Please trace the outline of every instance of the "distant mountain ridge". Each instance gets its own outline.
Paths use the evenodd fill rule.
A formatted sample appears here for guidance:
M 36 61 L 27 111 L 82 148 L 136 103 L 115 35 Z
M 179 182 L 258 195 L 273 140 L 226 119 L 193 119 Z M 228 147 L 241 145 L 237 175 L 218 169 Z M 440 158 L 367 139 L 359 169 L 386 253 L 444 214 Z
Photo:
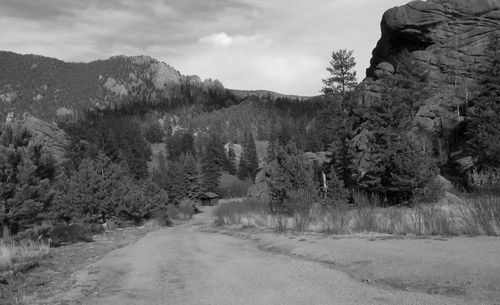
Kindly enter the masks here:
M 117 109 L 141 103 L 166 107 L 170 107 L 181 104 L 187 100 L 197 103 L 206 103 L 215 99 L 220 103 L 235 104 L 234 98 L 219 81 L 210 79 L 203 81 L 197 76 L 185 76 L 172 67 L 148 56 L 114 56 L 105 60 L 98 60 L 87 63 L 72 63 L 36 55 L 24 55 L 4 51 L 0 52 L 0 119 L 4 119 L 9 112 L 18 115 L 25 113 L 47 120 L 52 120 L 70 116 L 79 116 L 87 111 L 98 110 Z
M 306 100 L 312 98 L 311 96 L 305 96 L 291 95 L 283 94 L 267 90 L 245 90 L 233 89 L 229 89 L 232 93 L 241 98 L 245 98 L 251 96 L 256 96 L 260 98 L 272 98 L 270 99 L 284 98 L 301 100 Z

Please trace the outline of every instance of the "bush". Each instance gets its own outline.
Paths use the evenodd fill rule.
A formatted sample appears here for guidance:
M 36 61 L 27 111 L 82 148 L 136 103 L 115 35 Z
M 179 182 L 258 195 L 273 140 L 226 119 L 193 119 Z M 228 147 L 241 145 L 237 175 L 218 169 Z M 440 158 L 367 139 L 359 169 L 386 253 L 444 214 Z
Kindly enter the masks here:
M 420 189 L 418 188 L 413 190 L 413 203 L 415 204 L 435 202 L 444 197 L 444 191 L 442 182 L 436 179 L 433 179 L 427 183 L 424 188 Z
M 249 188 L 253 183 L 251 179 L 241 180 L 236 177 L 231 175 L 223 174 L 219 181 L 218 194 L 223 198 L 240 198 L 246 196 Z
M 194 201 L 187 199 L 183 199 L 179 204 L 178 209 L 180 216 L 184 217 L 185 218 L 192 218 L 192 217 L 195 213 L 195 207 L 196 203 Z
M 500 169 L 496 168 L 491 169 L 487 169 L 480 171 L 476 169 L 470 171 L 467 175 L 467 181 L 470 188 L 475 192 L 480 193 L 495 194 L 500 195 Z
M 151 213 L 151 215 L 150 220 L 154 220 L 155 221 L 155 225 L 160 226 L 171 226 L 172 224 L 172 219 L 178 218 L 177 217 L 178 212 L 173 205 L 168 205 L 165 207 L 161 207 L 154 209 Z
M 70 225 L 58 225 L 54 226 L 52 230 L 48 233 L 48 237 L 51 241 L 51 246 L 58 247 L 63 245 L 68 244 L 79 242 L 93 242 L 92 237 L 91 231 L 89 226 L 78 224 L 72 224 Z
M 35 241 L 44 240 L 48 237 L 49 233 L 54 227 L 52 223 L 48 222 L 42 222 L 42 224 L 38 225 L 34 225 L 33 228 L 20 232 L 15 236 L 16 241 L 30 240 Z

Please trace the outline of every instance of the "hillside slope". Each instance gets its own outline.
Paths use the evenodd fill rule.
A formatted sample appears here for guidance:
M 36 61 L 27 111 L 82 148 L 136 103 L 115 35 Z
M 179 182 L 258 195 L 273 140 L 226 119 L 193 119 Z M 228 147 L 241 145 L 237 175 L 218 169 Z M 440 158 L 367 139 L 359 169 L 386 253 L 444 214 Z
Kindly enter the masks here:
M 144 103 L 168 108 L 184 103 L 188 100 L 194 103 L 203 103 L 212 102 L 224 104 L 227 99 L 234 99 L 217 80 L 202 80 L 196 76 L 184 76 L 178 71 L 166 64 L 146 56 L 127 57 L 123 56 L 115 56 L 105 60 L 99 60 L 88 63 L 68 63 L 56 59 L 33 55 L 22 55 L 10 52 L 0 52 L 0 65 L 2 69 L 0 75 L 0 113 L 4 115 L 10 112 L 17 114 L 28 113 L 41 119 L 52 120 L 67 117 L 79 116 L 87 111 L 97 110 L 118 109 Z

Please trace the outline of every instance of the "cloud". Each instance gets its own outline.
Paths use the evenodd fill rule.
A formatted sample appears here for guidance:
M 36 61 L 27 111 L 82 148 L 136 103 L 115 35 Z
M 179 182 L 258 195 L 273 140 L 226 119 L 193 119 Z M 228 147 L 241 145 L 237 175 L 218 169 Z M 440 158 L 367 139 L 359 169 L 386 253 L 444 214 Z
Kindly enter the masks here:
M 371 52 L 380 36 L 379 24 L 383 11 L 392 6 L 404 4 L 408 0 L 318 0 L 312 2 L 291 0 L 179 0 L 90 0 L 84 1 L 62 0 L 0 0 L 0 40 L 4 49 L 16 52 L 38 54 L 70 61 L 87 61 L 105 58 L 118 54 L 131 55 L 146 54 L 164 61 L 186 74 L 198 74 L 205 78 L 217 78 L 229 87 L 245 89 L 266 89 L 296 94 L 311 95 L 318 94 L 322 84 L 321 79 L 327 77 L 326 66 L 332 51 L 342 48 L 353 49 L 357 62 L 358 77 L 362 79 L 369 64 Z
M 225 46 L 231 45 L 234 41 L 234 38 L 229 36 L 224 32 L 220 32 L 222 33 L 215 33 L 209 36 L 203 37 L 198 40 L 201 42 L 206 42 L 215 44 L 219 44 Z
M 227 46 L 234 45 L 257 44 L 267 44 L 273 42 L 269 39 L 266 39 L 261 35 L 243 36 L 245 35 L 230 36 L 224 32 L 214 33 L 208 36 L 202 37 L 199 40 L 199 42 L 204 43 L 210 43 L 216 45 Z

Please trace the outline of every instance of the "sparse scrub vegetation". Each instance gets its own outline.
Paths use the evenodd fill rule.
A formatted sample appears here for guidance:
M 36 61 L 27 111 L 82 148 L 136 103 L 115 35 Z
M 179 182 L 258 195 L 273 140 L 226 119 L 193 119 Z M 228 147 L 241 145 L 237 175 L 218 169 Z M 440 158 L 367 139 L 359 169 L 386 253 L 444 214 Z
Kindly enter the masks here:
M 195 202 L 191 200 L 187 199 L 181 201 L 178 207 L 179 215 L 184 218 L 192 218 L 195 212 L 195 207 L 194 209 L 195 203 Z
M 26 240 L 19 242 L 10 239 L 0 239 L 0 271 L 11 268 L 15 263 L 18 263 L 33 259 L 44 255 L 49 252 L 50 246 L 48 242 L 42 241 L 38 241 Z
M 317 204 L 311 205 L 309 209 L 300 210 L 293 213 L 272 213 L 265 202 L 247 199 L 248 200 L 220 203 L 213 211 L 216 225 L 240 225 L 262 229 L 269 229 L 279 232 L 293 231 L 298 232 L 310 231 L 320 233 L 347 234 L 369 232 L 402 235 L 426 236 L 483 235 L 498 235 L 499 222 L 493 220 L 494 212 L 499 213 L 492 208 L 500 206 L 500 200 L 496 197 L 482 198 L 464 202 L 452 209 L 440 206 L 435 203 L 422 203 L 411 206 L 400 206 L 382 207 L 377 203 L 380 199 L 375 195 L 363 195 L 357 192 L 358 200 L 364 205 L 347 205 L 324 206 Z M 493 216 L 485 219 L 485 215 Z

